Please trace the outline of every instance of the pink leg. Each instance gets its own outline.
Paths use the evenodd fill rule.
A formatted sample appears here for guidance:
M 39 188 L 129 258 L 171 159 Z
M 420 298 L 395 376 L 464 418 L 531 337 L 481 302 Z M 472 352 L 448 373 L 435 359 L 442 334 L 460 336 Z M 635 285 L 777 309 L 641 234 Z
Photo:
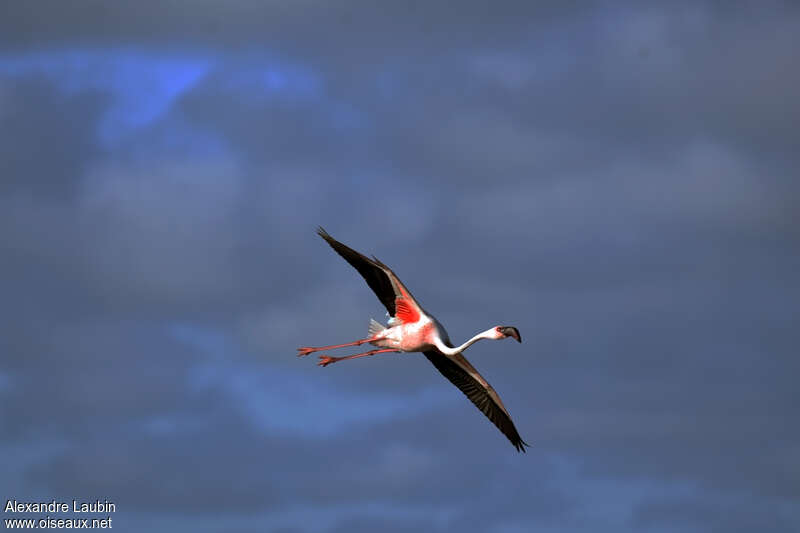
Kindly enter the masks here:
M 349 359 L 353 359 L 367 356 L 371 356 L 378 353 L 391 352 L 399 352 L 399 350 L 393 349 L 375 349 L 377 350 L 372 350 L 362 353 L 341 357 L 333 357 L 329 356 L 321 355 L 318 365 L 324 367 L 332 363 L 343 360 Z
M 358 346 L 376 339 L 374 338 L 366 338 L 368 339 L 363 339 L 349 343 L 319 347 L 304 347 L 298 348 L 298 357 L 304 356 L 317 351 L 334 349 L 344 347 L 354 346 Z

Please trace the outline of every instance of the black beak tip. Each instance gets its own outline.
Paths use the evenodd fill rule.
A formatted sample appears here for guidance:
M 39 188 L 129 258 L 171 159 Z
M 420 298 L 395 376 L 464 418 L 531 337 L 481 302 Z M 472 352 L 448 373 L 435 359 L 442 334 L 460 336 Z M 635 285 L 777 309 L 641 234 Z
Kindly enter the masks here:
M 517 342 L 521 343 L 521 337 L 517 328 L 508 326 L 503 328 L 502 332 L 508 337 L 510 337 L 514 338 Z

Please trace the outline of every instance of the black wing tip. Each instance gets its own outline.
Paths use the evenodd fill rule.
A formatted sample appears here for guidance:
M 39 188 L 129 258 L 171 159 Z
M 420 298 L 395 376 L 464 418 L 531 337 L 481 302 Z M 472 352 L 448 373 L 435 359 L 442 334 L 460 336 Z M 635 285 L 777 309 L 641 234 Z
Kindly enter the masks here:
M 330 245 L 336 249 L 337 246 L 345 246 L 334 239 L 321 225 L 317 229 L 317 234 L 321 237 Z
M 512 441 L 512 443 L 515 447 L 517 451 L 522 453 L 526 453 L 526 451 L 525 447 L 530 447 L 532 446 L 521 439 L 520 439 L 516 442 Z

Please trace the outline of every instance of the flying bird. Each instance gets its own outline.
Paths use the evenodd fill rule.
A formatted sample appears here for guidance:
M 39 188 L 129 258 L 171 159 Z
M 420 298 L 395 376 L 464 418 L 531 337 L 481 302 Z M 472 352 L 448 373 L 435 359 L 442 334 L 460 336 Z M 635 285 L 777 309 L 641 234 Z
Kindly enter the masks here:
M 510 337 L 521 343 L 520 333 L 515 326 L 495 326 L 474 336 L 459 346 L 453 346 L 444 328 L 435 317 L 423 309 L 392 270 L 375 257 L 369 258 L 336 240 L 320 227 L 317 232 L 336 252 L 358 271 L 386 308 L 389 319 L 386 327 L 371 318 L 367 338 L 348 343 L 318 347 L 298 347 L 298 357 L 324 350 L 360 345 L 368 343 L 378 348 L 361 353 L 342 357 L 320 355 L 318 364 L 324 367 L 335 362 L 389 352 L 422 352 L 431 363 L 449 380 L 505 435 L 516 449 L 523 452 L 528 444 L 522 440 L 499 396 L 493 388 L 462 355 L 463 351 L 474 343 L 483 339 L 498 340 Z

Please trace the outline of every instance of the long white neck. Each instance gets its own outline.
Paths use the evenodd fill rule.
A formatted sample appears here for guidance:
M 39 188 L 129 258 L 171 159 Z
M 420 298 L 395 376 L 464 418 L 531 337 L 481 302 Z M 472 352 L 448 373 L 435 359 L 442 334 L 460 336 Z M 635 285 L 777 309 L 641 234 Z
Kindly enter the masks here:
M 443 353 L 447 355 L 454 355 L 458 354 L 476 342 L 482 339 L 495 339 L 495 328 L 491 328 L 476 335 L 461 345 L 453 348 L 447 346 L 437 337 L 434 342 L 436 347 Z

